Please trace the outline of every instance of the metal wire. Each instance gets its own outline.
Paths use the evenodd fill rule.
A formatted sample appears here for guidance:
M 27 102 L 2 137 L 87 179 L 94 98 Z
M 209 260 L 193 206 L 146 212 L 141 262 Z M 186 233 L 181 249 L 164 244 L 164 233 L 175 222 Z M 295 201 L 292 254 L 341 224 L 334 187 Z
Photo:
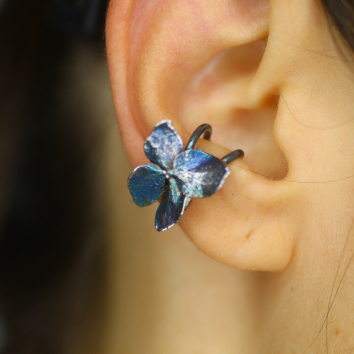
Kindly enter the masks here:
M 195 129 L 195 130 L 192 134 L 186 146 L 186 150 L 194 148 L 195 145 L 199 138 L 204 134 L 203 138 L 209 141 L 212 133 L 212 128 L 210 124 L 204 123 Z M 228 154 L 221 159 L 225 164 L 228 164 L 238 158 L 242 158 L 244 156 L 244 152 L 240 149 L 238 149 Z
M 236 150 L 224 156 L 221 160 L 222 161 L 226 164 L 228 164 L 238 158 L 242 158 L 244 155 L 244 154 L 243 150 L 239 149 Z
M 206 123 L 201 125 L 197 128 L 195 130 L 192 134 L 186 146 L 186 150 L 193 148 L 200 137 L 204 134 L 203 138 L 209 141 L 212 133 L 212 126 Z

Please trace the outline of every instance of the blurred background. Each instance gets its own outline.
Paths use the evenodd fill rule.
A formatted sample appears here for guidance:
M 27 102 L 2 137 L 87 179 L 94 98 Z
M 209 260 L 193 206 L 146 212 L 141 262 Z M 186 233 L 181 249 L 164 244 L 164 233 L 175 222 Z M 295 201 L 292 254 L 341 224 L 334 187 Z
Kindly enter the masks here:
M 111 228 L 110 197 L 110 183 L 114 183 L 115 177 L 109 166 L 114 165 L 115 174 L 125 176 L 130 172 L 120 144 L 110 94 L 104 40 L 104 22 L 107 0 L 0 0 L 0 353 L 40 353 L 101 353 L 101 322 L 105 315 L 107 268 L 107 246 Z
M 154 216 L 158 205 L 139 209 L 133 204 L 125 182 L 131 170 L 120 141 L 110 91 L 105 50 L 104 23 L 107 0 L 0 0 L 0 354 L 152 354 L 190 351 L 217 352 L 228 341 L 222 336 L 210 336 L 210 325 L 225 326 L 224 315 L 234 310 L 232 304 L 243 288 L 235 278 L 235 271 L 206 257 L 189 240 L 177 226 L 161 234 L 154 229 Z M 225 285 L 234 284 L 233 290 L 225 289 Z M 231 304 L 220 308 L 214 304 Z

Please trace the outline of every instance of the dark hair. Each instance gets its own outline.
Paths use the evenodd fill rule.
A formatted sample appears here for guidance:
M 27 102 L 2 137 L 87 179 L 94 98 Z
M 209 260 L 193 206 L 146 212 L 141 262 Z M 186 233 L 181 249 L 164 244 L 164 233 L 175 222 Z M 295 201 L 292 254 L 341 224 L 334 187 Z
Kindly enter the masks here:
M 354 52 L 354 1 L 350 0 L 321 0 L 324 7 L 328 15 L 331 19 L 341 35 L 344 38 Z

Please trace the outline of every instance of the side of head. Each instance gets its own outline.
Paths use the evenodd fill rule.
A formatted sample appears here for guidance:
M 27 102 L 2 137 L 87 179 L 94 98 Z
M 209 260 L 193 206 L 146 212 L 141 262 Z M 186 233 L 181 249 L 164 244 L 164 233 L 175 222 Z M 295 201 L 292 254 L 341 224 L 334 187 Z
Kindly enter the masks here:
M 347 221 L 342 209 L 351 208 L 351 193 L 342 196 L 342 185 L 338 183 L 316 184 L 341 179 L 353 174 L 354 145 L 352 141 L 354 126 L 351 122 L 354 103 L 349 94 L 354 88 L 353 80 L 347 79 L 351 69 L 341 59 L 332 37 L 324 11 L 319 1 L 310 0 L 302 1 L 261 0 L 211 1 L 119 1 L 111 0 L 107 21 L 107 47 L 113 95 L 121 133 L 128 156 L 133 166 L 146 162 L 143 150 L 143 143 L 155 124 L 164 119 L 170 119 L 185 142 L 195 127 L 204 122 L 210 123 L 214 129 L 212 142 L 199 142 L 198 147 L 220 158 L 232 149 L 241 148 L 245 151 L 245 159 L 231 164 L 231 175 L 222 189 L 213 197 L 193 202 L 180 222 L 182 229 L 203 252 L 219 261 L 239 268 L 274 271 L 284 269 L 289 265 L 301 236 L 314 233 L 316 220 L 324 221 L 322 226 L 316 226 L 316 234 L 331 227 L 325 221 L 329 212 L 340 224 Z M 347 180 L 348 187 L 354 182 Z

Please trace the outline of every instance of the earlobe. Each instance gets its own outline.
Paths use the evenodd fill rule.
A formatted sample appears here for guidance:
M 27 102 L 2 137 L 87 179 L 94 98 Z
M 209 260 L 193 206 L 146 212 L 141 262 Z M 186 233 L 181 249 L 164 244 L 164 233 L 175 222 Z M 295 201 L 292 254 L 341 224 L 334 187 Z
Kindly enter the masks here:
M 186 214 L 180 222 L 182 228 L 199 249 L 209 256 L 225 264 L 242 269 L 266 271 L 281 271 L 287 267 L 292 257 L 298 226 L 293 216 L 295 215 L 293 204 L 296 194 L 296 190 L 293 185 L 283 181 L 272 181 L 250 171 L 248 166 L 243 160 L 238 160 L 230 165 L 231 173 L 223 188 L 214 197 L 201 200 L 194 200 Z
M 258 139 L 253 134 L 258 131 L 266 137 L 265 141 L 271 141 L 270 137 L 276 108 L 272 99 L 255 98 L 247 95 L 252 89 L 252 79 L 262 58 L 266 42 L 261 39 L 266 37 L 268 29 L 268 2 L 263 0 L 210 2 L 206 1 L 191 1 L 166 2 L 162 0 L 148 1 L 111 1 L 107 22 L 107 49 L 113 96 L 122 137 L 130 161 L 135 166 L 147 161 L 143 151 L 143 143 L 154 127 L 161 120 L 170 119 L 186 144 L 191 132 L 201 123 L 210 122 L 216 130 L 214 142 L 200 141 L 196 147 L 220 158 L 235 148 L 242 148 L 252 156 L 258 155 L 251 152 Z M 181 219 L 180 225 L 193 242 L 206 254 L 219 261 L 239 268 L 274 271 L 284 269 L 290 261 L 294 242 L 294 226 L 288 211 L 292 200 L 292 193 L 288 184 L 271 180 L 251 171 L 259 167 L 256 156 L 252 167 L 244 161 L 236 161 L 230 165 L 231 174 L 222 189 L 211 197 L 194 201 Z M 236 92 L 246 92 L 237 114 L 244 112 L 257 112 L 252 116 L 257 118 L 262 111 L 264 117 L 255 124 L 249 124 L 250 117 L 229 116 L 235 107 L 231 96 Z M 200 94 L 213 84 L 213 93 L 220 93 L 228 84 L 234 85 L 227 95 L 221 95 L 214 103 L 219 103 L 219 108 L 209 117 L 211 96 Z M 284 160 L 278 148 L 280 158 L 270 169 L 265 165 L 259 169 L 270 177 L 278 177 L 279 166 L 284 172 Z M 239 146 L 237 137 L 245 134 L 255 128 Z M 240 63 L 248 60 L 248 65 L 243 65 L 244 70 L 236 70 Z M 224 138 L 232 130 L 239 133 Z M 221 65 L 214 65 L 217 55 Z M 233 75 L 227 70 L 226 61 Z

